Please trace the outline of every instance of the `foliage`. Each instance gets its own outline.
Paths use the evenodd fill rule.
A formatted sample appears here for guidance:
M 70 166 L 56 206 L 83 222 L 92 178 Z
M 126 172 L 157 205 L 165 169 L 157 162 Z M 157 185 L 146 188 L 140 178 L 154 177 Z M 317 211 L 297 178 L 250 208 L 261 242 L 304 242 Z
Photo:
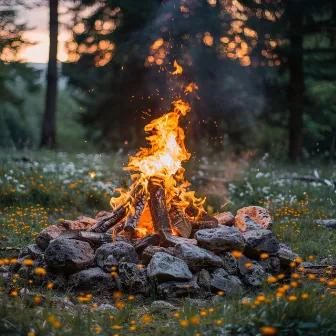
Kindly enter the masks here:
M 321 281 L 293 273 L 291 287 L 280 280 L 274 284 L 267 284 L 258 292 L 248 292 L 244 299 L 217 296 L 215 301 L 197 303 L 187 298 L 181 305 L 178 311 L 165 316 L 162 312 L 149 313 L 148 309 L 155 296 L 147 299 L 139 299 L 126 293 L 115 292 L 109 300 L 120 308 L 118 312 L 99 312 L 95 309 L 107 300 L 108 293 L 63 293 L 51 288 L 31 286 L 25 277 L 15 275 L 8 284 L 0 283 L 0 329 L 2 334 L 25 335 L 115 335 L 149 335 L 221 335 L 225 334 L 246 335 L 264 335 L 272 331 L 280 335 L 335 335 L 335 317 L 336 284 L 327 278 Z M 80 214 L 92 215 L 96 212 L 108 208 L 108 202 L 114 188 L 121 184 L 120 180 L 128 175 L 119 174 L 127 156 L 88 155 L 84 154 L 72 155 L 61 153 L 26 152 L 1 153 L 0 174 L 0 209 L 1 247 L 10 246 L 19 247 L 32 242 L 38 231 L 62 218 L 74 218 Z M 330 186 L 280 179 L 294 174 L 317 175 L 332 180 L 336 180 L 335 169 L 313 163 L 297 168 L 281 166 L 265 157 L 261 160 L 250 162 L 219 157 L 217 152 L 216 157 L 203 157 L 200 163 L 192 163 L 188 170 L 199 195 L 206 191 L 209 204 L 217 211 L 225 201 L 230 201 L 225 210 L 235 210 L 248 204 L 258 204 L 268 207 L 275 219 L 275 232 L 280 240 L 289 245 L 306 260 L 319 262 L 322 258 L 334 258 L 336 250 L 336 232 L 314 225 L 314 218 L 332 217 L 336 215 L 334 206 L 335 192 Z M 200 173 L 203 166 L 211 162 L 213 169 L 220 168 L 225 160 L 227 169 L 216 173 L 218 177 L 230 173 L 230 167 L 234 170 L 230 184 L 221 186 L 217 182 L 215 190 L 210 184 L 200 184 Z M 15 254 L 2 251 L 0 263 L 15 263 Z M 25 294 L 23 289 L 19 295 L 20 288 L 26 288 L 31 292 Z M 296 288 L 292 282 L 300 283 Z

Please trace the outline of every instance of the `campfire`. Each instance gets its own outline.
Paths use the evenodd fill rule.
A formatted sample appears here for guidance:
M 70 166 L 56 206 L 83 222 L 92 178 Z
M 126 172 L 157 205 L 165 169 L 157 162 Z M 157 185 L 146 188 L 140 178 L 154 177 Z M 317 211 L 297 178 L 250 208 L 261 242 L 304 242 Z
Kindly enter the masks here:
M 144 126 L 147 134 L 148 147 L 140 149 L 135 156 L 130 157 L 126 170 L 131 172 L 131 187 L 117 189 L 120 195 L 111 199 L 112 212 L 101 211 L 93 218 L 81 216 L 74 220 L 64 220 L 41 231 L 36 238 L 36 243 L 27 247 L 14 271 L 33 277 L 35 282 L 40 281 L 24 264 L 24 259 L 34 259 L 34 267 L 43 267 L 47 269 L 49 278 L 41 281 L 65 282 L 75 289 L 119 289 L 134 294 L 149 295 L 154 289 L 164 298 L 194 295 L 207 297 L 219 292 L 229 295 L 243 295 L 245 286 L 259 288 L 263 285 L 267 276 L 279 274 L 280 270 L 287 272 L 290 266 L 299 257 L 286 246 L 280 243 L 272 232 L 273 221 L 266 209 L 256 206 L 250 206 L 240 209 L 235 216 L 230 212 L 224 212 L 211 217 L 204 209 L 205 198 L 197 198 L 194 191 L 190 190 L 190 184 L 184 177 L 185 170 L 181 165 L 191 157 L 184 144 L 185 134 L 179 123 L 190 111 L 190 105 L 185 99 L 197 86 L 193 83 L 181 88 L 183 92 L 172 104 L 172 110 Z M 176 70 L 171 73 L 172 76 L 180 75 L 184 69 L 175 62 Z
M 125 170 L 132 171 L 132 184 L 129 191 L 119 189 L 120 196 L 111 199 L 112 213 L 101 218 L 89 231 L 94 232 L 106 232 L 113 228 L 112 233 L 113 237 L 117 234 L 128 237 L 142 237 L 152 233 L 159 234 L 163 244 L 175 244 L 184 239 L 189 239 L 198 229 L 213 228 L 218 225 L 217 219 L 204 212 L 203 205 L 206 199 L 196 198 L 194 192 L 188 190 L 190 183 L 184 179 L 184 169 L 181 164 L 190 158 L 190 154 L 185 147 L 184 143 L 185 135 L 183 130 L 179 125 L 180 118 L 186 115 L 190 110 L 190 104 L 180 98 L 172 103 L 173 110 L 154 120 L 144 127 L 150 148 L 141 148 L 136 155 L 131 157 Z M 182 67 L 175 61 L 176 70 L 171 74 L 176 75 L 182 74 Z M 196 86 L 191 82 L 184 91 L 185 94 L 191 93 Z

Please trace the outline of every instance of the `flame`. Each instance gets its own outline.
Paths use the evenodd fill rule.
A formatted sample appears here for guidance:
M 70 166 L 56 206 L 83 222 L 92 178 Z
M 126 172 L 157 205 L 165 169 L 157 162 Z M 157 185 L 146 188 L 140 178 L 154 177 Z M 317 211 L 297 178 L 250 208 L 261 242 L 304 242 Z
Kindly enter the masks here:
M 122 205 L 128 207 L 128 214 L 134 214 L 135 209 L 133 208 L 132 201 L 134 198 L 133 192 L 140 187 L 149 199 L 149 195 L 147 190 L 148 182 L 151 177 L 159 178 L 164 183 L 165 195 L 168 211 L 170 208 L 171 204 L 177 204 L 183 212 L 190 203 L 197 207 L 199 211 L 203 210 L 203 206 L 205 199 L 196 198 L 193 191 L 186 190 L 191 185 L 184 177 L 184 169 L 181 164 L 188 160 L 191 155 L 187 150 L 184 143 L 185 137 L 184 131 L 179 125 L 180 117 L 186 116 L 191 109 L 189 104 L 180 98 L 172 103 L 172 110 L 160 117 L 151 121 L 144 129 L 147 135 L 146 139 L 150 147 L 140 148 L 136 155 L 129 158 L 128 166 L 123 169 L 134 172 L 131 176 L 133 183 L 129 191 L 118 189 L 120 196 L 116 198 L 112 198 L 110 203 L 114 209 Z M 148 205 L 147 203 L 140 218 L 136 230 L 139 237 L 154 232 L 152 219 Z M 190 83 L 183 92 L 187 94 L 197 88 L 196 83 Z M 181 74 L 183 69 L 175 60 L 174 65 L 176 69 L 172 74 Z
M 182 66 L 179 65 L 175 59 L 174 63 L 174 67 L 176 68 L 172 73 L 172 75 L 180 75 L 182 74 L 183 70 Z

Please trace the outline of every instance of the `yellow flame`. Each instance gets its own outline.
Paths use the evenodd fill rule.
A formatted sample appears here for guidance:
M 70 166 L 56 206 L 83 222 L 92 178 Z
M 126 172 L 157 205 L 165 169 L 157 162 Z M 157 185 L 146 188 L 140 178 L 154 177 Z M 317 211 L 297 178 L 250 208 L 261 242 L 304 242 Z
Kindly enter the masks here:
M 183 70 L 182 66 L 179 65 L 175 59 L 174 63 L 174 67 L 176 68 L 172 73 L 172 75 L 180 75 L 182 74 Z

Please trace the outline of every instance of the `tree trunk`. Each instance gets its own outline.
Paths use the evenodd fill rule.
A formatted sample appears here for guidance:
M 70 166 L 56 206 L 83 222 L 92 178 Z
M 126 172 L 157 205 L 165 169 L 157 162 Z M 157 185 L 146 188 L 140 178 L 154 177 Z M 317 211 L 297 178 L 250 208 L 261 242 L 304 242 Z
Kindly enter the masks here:
M 302 141 L 303 116 L 304 110 L 304 96 L 305 90 L 303 64 L 303 9 L 298 6 L 295 8 L 289 9 L 290 49 L 288 56 L 289 82 L 288 100 L 289 104 L 289 118 L 288 122 L 289 134 L 289 157 L 292 162 L 294 162 L 298 160 L 300 156 Z
M 44 117 L 43 115 L 42 131 L 40 147 L 43 147 L 51 149 L 55 148 L 56 144 L 56 114 L 57 92 L 57 55 L 58 33 L 58 4 L 59 0 L 50 0 L 50 13 L 49 17 L 50 37 L 49 57 L 47 73 L 47 84 L 45 106 Z

